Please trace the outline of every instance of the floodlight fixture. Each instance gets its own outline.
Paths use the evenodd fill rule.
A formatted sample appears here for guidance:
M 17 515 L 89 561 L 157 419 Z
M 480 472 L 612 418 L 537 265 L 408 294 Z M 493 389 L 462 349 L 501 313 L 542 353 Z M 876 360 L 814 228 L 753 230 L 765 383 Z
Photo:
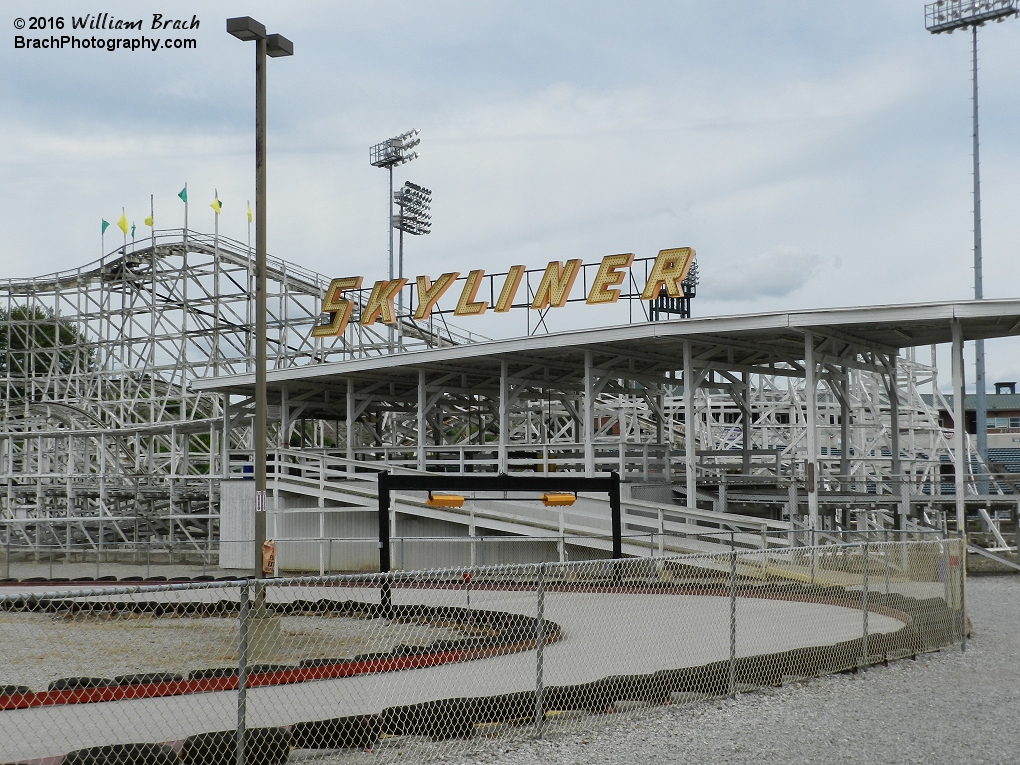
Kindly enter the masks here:
M 692 298 L 696 297 L 696 290 L 700 280 L 698 262 L 696 257 L 691 263 L 686 277 L 681 282 L 681 286 L 683 293 L 686 298 Z
M 1009 17 L 1020 15 L 1020 0 L 939 0 L 925 5 L 926 27 L 932 34 L 951 33 L 958 29 L 981 26 L 992 21 L 1000 23 Z
M 421 142 L 417 136 L 421 130 L 413 129 L 370 147 L 370 164 L 377 167 L 390 168 L 412 161 L 420 156 L 418 152 L 410 151 Z
M 226 25 L 226 31 L 233 36 L 240 40 L 244 41 L 261 40 L 266 38 L 267 34 L 265 26 L 251 17 L 246 17 L 227 18 Z
M 406 181 L 403 187 L 394 193 L 393 200 L 401 212 L 392 216 L 391 221 L 393 227 L 403 232 L 414 235 L 428 235 L 431 231 L 431 190 L 410 182 Z
M 1020 0 L 938 0 L 925 6 L 926 27 L 931 34 L 950 33 L 958 29 L 970 28 L 972 45 L 972 110 L 973 206 L 974 300 L 983 300 L 982 241 L 981 215 L 978 75 L 978 28 L 991 21 L 1001 23 L 1007 18 L 1020 15 Z M 975 341 L 975 392 L 976 436 L 979 465 L 988 465 L 985 357 L 983 338 Z M 978 494 L 988 493 L 988 481 L 979 478 Z
M 266 40 L 267 44 L 267 56 L 275 58 L 289 56 L 293 55 L 293 44 L 290 40 L 279 34 L 272 34 L 267 36 Z

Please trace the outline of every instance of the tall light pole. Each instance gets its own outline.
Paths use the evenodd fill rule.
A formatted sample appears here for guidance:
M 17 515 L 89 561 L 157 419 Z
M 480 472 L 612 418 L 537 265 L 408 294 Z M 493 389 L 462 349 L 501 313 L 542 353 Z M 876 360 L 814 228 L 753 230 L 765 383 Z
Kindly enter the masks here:
M 394 280 L 393 205 L 394 200 L 393 189 L 393 168 L 414 160 L 419 156 L 418 152 L 411 150 L 420 143 L 418 128 L 411 130 L 370 147 L 370 162 L 371 166 L 386 168 L 389 172 L 389 213 L 388 222 L 389 238 L 388 261 L 388 280 Z M 389 338 L 390 352 L 392 352 L 394 343 L 392 325 L 389 329 Z
M 978 90 L 978 27 L 993 21 L 1000 23 L 1009 17 L 1020 15 L 1020 0 L 939 0 L 925 5 L 926 27 L 932 34 L 951 33 L 956 30 L 970 28 L 972 45 L 973 202 L 974 300 L 983 300 L 982 251 Z M 981 463 L 987 466 L 987 415 L 984 340 L 978 338 L 975 342 L 975 376 L 977 449 Z M 979 493 L 986 493 L 987 485 L 985 481 L 979 481 Z
M 240 40 L 256 42 L 255 72 L 256 76 L 256 114 L 255 137 L 256 197 L 255 223 L 256 227 L 255 295 L 256 351 L 256 379 L 254 424 L 255 524 L 255 577 L 260 578 L 265 576 L 262 563 L 263 549 L 266 533 L 267 447 L 266 441 L 267 421 L 267 324 L 266 276 L 267 262 L 266 225 L 266 72 L 267 57 L 293 56 L 293 43 L 279 34 L 267 35 L 264 25 L 250 17 L 239 17 L 226 20 L 226 31 Z

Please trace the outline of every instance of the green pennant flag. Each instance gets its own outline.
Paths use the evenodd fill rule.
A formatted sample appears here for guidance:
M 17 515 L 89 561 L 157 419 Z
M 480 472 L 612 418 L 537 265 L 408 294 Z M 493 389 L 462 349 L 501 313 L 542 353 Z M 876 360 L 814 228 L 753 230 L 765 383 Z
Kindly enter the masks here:
M 102 223 L 101 233 L 104 234 L 107 229 L 111 224 L 103 218 Z
M 130 234 L 133 240 L 135 237 L 135 233 L 136 227 L 133 221 L 130 230 Z
M 178 195 L 181 199 L 183 202 L 187 203 L 187 187 L 185 186 L 179 193 Z

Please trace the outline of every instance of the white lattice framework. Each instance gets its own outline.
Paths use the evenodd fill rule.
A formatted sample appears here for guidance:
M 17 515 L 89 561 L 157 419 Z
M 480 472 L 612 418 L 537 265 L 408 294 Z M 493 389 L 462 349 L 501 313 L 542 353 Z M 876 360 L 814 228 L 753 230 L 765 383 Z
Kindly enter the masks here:
M 157 540 L 200 546 L 216 536 L 219 479 L 240 471 L 251 453 L 250 398 L 192 391 L 191 381 L 253 371 L 253 260 L 250 246 L 224 238 L 173 229 L 128 245 L 85 267 L 40 278 L 0 282 L 0 342 L 5 356 L 0 372 L 0 514 L 17 544 L 70 547 Z M 274 446 L 414 469 L 491 471 L 498 469 L 495 443 L 499 437 L 501 381 L 446 374 L 422 380 L 418 393 L 381 381 L 332 396 L 326 409 L 284 394 L 269 411 Z M 818 395 L 819 467 L 825 490 L 869 495 L 890 506 L 898 489 L 891 475 L 906 475 L 910 494 L 937 497 L 947 489 L 942 474 L 950 448 L 935 411 L 922 400 L 921 391 L 939 396 L 935 367 L 919 363 L 910 348 L 902 356 L 877 360 L 872 367 L 839 366 L 822 368 Z M 807 411 L 803 375 L 780 365 L 775 374 L 706 371 L 697 390 L 693 433 L 699 453 L 699 483 L 727 502 L 719 486 L 732 474 L 795 488 L 804 468 Z M 680 385 L 649 384 L 632 360 L 602 371 L 594 397 L 592 439 L 597 470 L 617 469 L 629 480 L 679 482 L 687 433 Z M 472 341 L 452 328 L 403 322 L 392 344 L 386 326 L 360 326 L 358 305 L 343 338 L 311 339 L 328 279 L 287 262 L 269 259 L 269 360 L 277 369 Z M 538 364 L 507 381 L 507 436 L 511 470 L 585 470 L 584 389 L 577 372 Z M 890 432 L 893 386 L 897 392 L 898 434 Z M 734 485 L 731 501 L 743 501 Z
M 859 485 L 860 491 L 875 491 L 875 484 L 890 484 L 893 443 L 889 379 L 894 379 L 898 395 L 899 452 L 914 493 L 942 494 L 949 479 L 941 473 L 950 453 L 949 433 L 939 424 L 938 411 L 923 401 L 922 392 L 939 397 L 936 368 L 917 362 L 912 348 L 897 360 L 895 375 L 859 369 L 833 369 L 822 376 L 817 398 L 821 469 L 828 486 Z M 359 417 L 355 425 L 353 458 L 431 469 L 441 468 L 454 452 L 471 452 L 465 459 L 479 470 L 495 470 L 494 450 L 499 430 L 499 393 L 495 381 L 462 381 L 449 373 L 426 381 L 426 455 L 422 460 L 418 446 L 420 400 L 378 383 L 354 389 L 360 412 L 373 412 L 371 418 Z M 803 466 L 807 426 L 804 377 L 779 368 L 775 375 L 711 375 L 696 390 L 694 437 L 705 474 L 731 472 L 736 465 L 749 475 L 775 473 L 777 461 L 782 475 L 796 477 Z M 618 468 L 621 473 L 641 472 L 635 463 L 653 458 L 653 473 L 662 480 L 666 449 L 680 453 L 686 445 L 682 385 L 646 386 L 622 369 L 607 373 L 600 381 L 594 409 L 594 441 L 604 469 Z M 513 377 L 508 439 L 511 449 L 529 453 L 516 462 L 552 461 L 554 469 L 583 469 L 583 396 L 574 380 L 562 381 L 545 368 L 536 368 L 531 378 Z M 310 419 L 289 420 L 289 445 L 328 450 L 344 442 L 345 426 L 340 420 Z M 741 466 L 741 450 L 753 452 L 747 465 Z M 846 428 L 841 427 L 845 409 L 848 415 Z
M 240 423 L 230 431 L 230 444 L 223 441 L 225 411 L 219 396 L 193 392 L 188 385 L 196 378 L 240 373 L 253 370 L 253 252 L 250 246 L 227 238 L 170 229 L 129 244 L 84 267 L 37 278 L 0 281 L 0 414 L 0 516 L 12 523 L 13 536 L 24 543 L 71 545 L 158 538 L 189 540 L 207 537 L 216 514 L 216 478 L 224 472 L 230 447 L 250 446 L 244 417 L 251 403 L 241 401 L 233 415 Z M 363 327 L 353 320 L 343 338 L 309 338 L 329 279 L 290 263 L 270 258 L 268 266 L 268 359 L 272 369 L 391 352 L 383 327 Z M 455 342 L 448 330 L 408 324 L 401 329 L 403 347 L 429 347 Z

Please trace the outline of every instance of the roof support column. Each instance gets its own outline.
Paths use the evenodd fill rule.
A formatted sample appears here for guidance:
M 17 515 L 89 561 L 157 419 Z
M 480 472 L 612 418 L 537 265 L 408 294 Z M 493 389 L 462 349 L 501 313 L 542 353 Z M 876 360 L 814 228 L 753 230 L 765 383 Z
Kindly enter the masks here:
M 850 434 L 850 411 L 849 402 L 850 398 L 849 369 L 845 365 L 841 370 L 839 384 L 841 393 L 840 400 L 840 466 L 841 486 L 842 492 L 850 491 L 850 478 L 851 466 L 850 461 L 852 449 Z
M 817 458 L 818 452 L 817 414 L 817 366 L 815 362 L 812 332 L 805 332 L 806 407 L 807 431 L 807 458 L 805 479 L 808 503 L 809 528 L 813 533 L 818 530 Z M 812 534 L 811 545 L 815 541 Z
M 281 414 L 280 427 L 278 437 L 278 448 L 284 449 L 289 447 L 290 437 L 290 429 L 291 425 L 290 420 L 289 390 L 286 384 L 281 384 Z
M 355 471 L 352 463 L 355 458 L 354 450 L 355 440 L 355 408 L 354 385 L 353 378 L 347 378 L 346 405 L 346 458 L 350 461 L 347 466 L 347 472 L 353 474 Z
M 427 426 L 426 421 L 427 397 L 425 370 L 419 368 L 417 395 L 417 469 L 424 472 L 427 468 L 426 463 L 426 444 Z
M 890 409 L 891 457 L 892 455 L 891 473 L 894 484 L 894 492 L 899 498 L 899 508 L 896 518 L 896 528 L 901 531 L 906 529 L 906 524 L 909 513 L 909 496 L 907 483 L 904 475 L 900 451 L 899 396 L 897 366 L 897 354 L 890 357 L 889 370 L 887 375 Z
M 584 381 L 583 422 L 585 475 L 593 478 L 595 470 L 594 437 L 594 408 L 595 394 L 594 390 L 593 361 L 591 351 L 585 351 L 584 358 Z
M 741 438 L 741 473 L 748 476 L 751 472 L 751 460 L 750 455 L 751 443 L 751 429 L 753 425 L 751 410 L 751 399 L 750 376 L 746 371 L 741 374 L 742 387 L 741 396 L 743 404 Z
M 697 509 L 696 500 L 697 483 L 696 476 L 696 424 L 694 406 L 694 399 L 696 388 L 691 341 L 683 341 L 684 376 L 683 399 L 684 407 L 685 441 L 686 494 L 687 500 L 686 504 L 689 509 Z
M 851 483 L 850 479 L 851 467 L 850 457 L 853 450 L 850 427 L 850 397 L 849 368 L 843 365 L 840 369 L 839 387 L 840 391 L 840 487 L 842 492 L 846 493 L 851 490 Z M 850 520 L 849 504 L 844 504 L 842 511 L 841 525 L 844 531 L 849 530 Z
M 656 429 L 657 443 L 663 447 L 663 456 L 662 469 L 664 478 L 668 483 L 671 478 L 670 445 L 665 439 L 665 432 L 666 394 L 663 386 L 658 386 L 656 398 L 657 409 L 654 413 L 656 418 Z
M 499 436 L 498 447 L 498 473 L 508 473 L 509 410 L 509 404 L 510 388 L 508 374 L 508 364 L 505 360 L 500 362 L 500 370 L 499 400 L 498 413 L 499 418 L 498 429 Z
M 952 378 L 953 400 L 953 419 L 954 425 L 953 440 L 956 518 L 957 530 L 961 532 L 965 530 L 965 473 L 966 467 L 964 446 L 965 440 L 963 341 L 962 328 L 958 319 L 953 318 L 951 322 L 952 340 Z
M 229 408 L 230 400 L 230 394 L 224 393 L 222 397 L 222 405 L 223 417 L 221 443 L 221 474 L 222 478 L 228 478 L 230 473 L 230 456 L 229 458 L 231 425 Z

